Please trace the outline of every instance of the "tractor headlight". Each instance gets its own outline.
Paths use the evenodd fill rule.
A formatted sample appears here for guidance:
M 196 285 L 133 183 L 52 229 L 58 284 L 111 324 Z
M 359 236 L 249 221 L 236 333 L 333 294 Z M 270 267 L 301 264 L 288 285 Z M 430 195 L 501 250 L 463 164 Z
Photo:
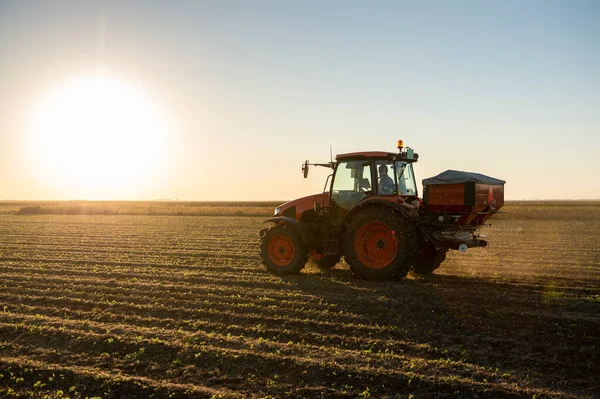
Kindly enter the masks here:
M 281 209 L 280 208 L 276 208 L 274 212 L 274 216 L 278 216 L 281 212 Z

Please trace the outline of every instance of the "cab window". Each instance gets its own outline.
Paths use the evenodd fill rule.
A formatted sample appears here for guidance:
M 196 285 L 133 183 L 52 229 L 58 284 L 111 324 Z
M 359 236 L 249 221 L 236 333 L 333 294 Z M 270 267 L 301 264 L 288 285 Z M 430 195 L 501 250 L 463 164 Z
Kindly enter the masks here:
M 405 162 L 398 162 L 397 168 L 396 168 L 398 187 L 401 195 L 417 195 L 417 191 L 415 179 L 413 171 L 412 165 Z
M 395 178 L 396 176 L 395 169 L 395 163 L 393 162 L 380 161 L 376 163 L 377 169 L 378 182 L 377 187 L 377 195 L 385 196 L 386 195 L 397 195 L 397 191 L 398 192 Z
M 349 161 L 339 163 L 336 169 L 332 189 L 332 199 L 336 205 L 345 209 L 349 209 L 361 200 L 371 193 L 372 187 L 370 162 L 362 161 Z

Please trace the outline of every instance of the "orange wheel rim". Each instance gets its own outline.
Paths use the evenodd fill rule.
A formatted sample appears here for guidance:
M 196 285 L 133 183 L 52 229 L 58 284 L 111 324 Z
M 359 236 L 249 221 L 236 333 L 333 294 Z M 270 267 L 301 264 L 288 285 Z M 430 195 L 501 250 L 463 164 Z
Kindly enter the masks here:
M 293 243 L 290 237 L 285 235 L 277 235 L 272 237 L 268 244 L 268 251 L 269 257 L 274 264 L 278 266 L 286 266 L 290 264 L 294 258 L 295 251 L 294 248 Z
M 396 256 L 398 249 L 398 244 L 395 232 L 386 224 L 379 222 L 371 222 L 363 225 L 358 231 L 356 235 L 354 245 L 355 251 L 360 261 L 366 266 L 373 269 L 381 269 L 391 264 Z

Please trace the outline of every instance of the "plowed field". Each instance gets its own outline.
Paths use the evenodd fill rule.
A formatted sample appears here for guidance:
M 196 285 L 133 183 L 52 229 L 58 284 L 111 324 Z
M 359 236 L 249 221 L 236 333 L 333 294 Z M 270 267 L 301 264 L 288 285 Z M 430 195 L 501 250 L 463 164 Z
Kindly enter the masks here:
M 354 277 L 343 262 L 328 272 L 309 265 L 300 275 L 282 278 L 269 274 L 260 263 L 258 237 L 262 217 L 95 216 L 0 215 L 0 397 L 78 398 L 217 397 L 447 397 L 596 397 L 600 396 L 600 221 L 540 221 L 501 220 L 485 230 L 491 247 L 450 254 L 436 274 L 425 278 L 412 275 L 400 282 L 365 282 Z

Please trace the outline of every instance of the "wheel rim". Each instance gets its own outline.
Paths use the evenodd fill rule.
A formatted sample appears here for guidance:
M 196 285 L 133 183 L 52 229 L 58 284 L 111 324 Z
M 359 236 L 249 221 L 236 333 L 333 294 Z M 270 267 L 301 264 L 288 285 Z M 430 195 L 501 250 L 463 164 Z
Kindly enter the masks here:
M 366 266 L 373 269 L 381 269 L 391 264 L 396 256 L 398 249 L 398 244 L 395 232 L 386 224 L 379 222 L 371 222 L 363 225 L 356 234 L 354 243 L 355 251 L 360 261 Z
M 295 252 L 294 248 L 293 243 L 290 237 L 285 235 L 276 235 L 269 241 L 268 246 L 268 251 L 269 257 L 274 264 L 278 266 L 285 266 L 289 265 L 292 261 L 294 257 Z

